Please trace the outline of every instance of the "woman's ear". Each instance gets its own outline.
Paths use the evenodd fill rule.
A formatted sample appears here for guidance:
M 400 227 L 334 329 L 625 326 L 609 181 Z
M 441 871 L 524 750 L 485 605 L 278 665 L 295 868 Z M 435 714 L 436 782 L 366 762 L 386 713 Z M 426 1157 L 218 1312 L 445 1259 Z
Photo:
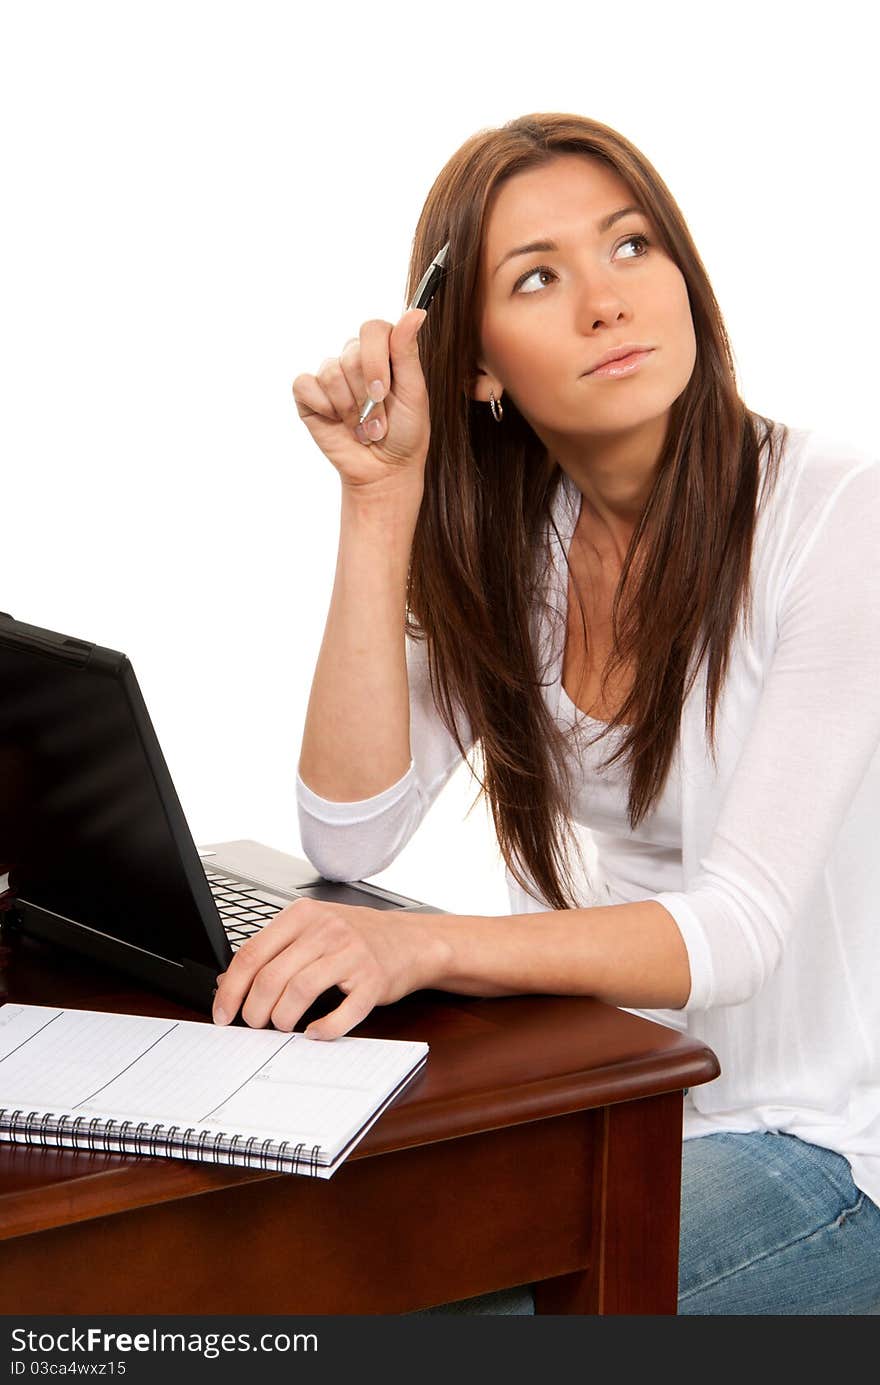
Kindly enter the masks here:
M 499 402 L 503 393 L 503 386 L 496 376 L 479 364 L 472 373 L 468 385 L 468 391 L 469 397 L 479 402 L 488 403 L 492 394 Z

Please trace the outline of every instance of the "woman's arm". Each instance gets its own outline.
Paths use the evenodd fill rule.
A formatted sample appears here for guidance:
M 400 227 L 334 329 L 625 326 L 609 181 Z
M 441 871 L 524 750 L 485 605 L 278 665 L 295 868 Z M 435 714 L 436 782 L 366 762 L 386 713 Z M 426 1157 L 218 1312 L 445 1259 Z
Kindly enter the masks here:
M 378 1005 L 388 1004 L 417 989 L 431 988 L 484 997 L 529 993 L 594 996 L 614 1004 L 676 1008 L 684 1005 L 690 985 L 686 950 L 672 917 L 652 900 L 632 904 L 512 916 L 484 917 L 398 913 L 301 899 L 281 912 L 267 927 L 243 945 L 219 982 L 213 1012 L 216 1023 L 227 1023 L 240 1009 L 248 1025 L 290 1030 L 320 994 L 335 985 L 347 995 L 343 1003 L 305 1030 L 311 1038 L 332 1039 L 346 1033 Z
M 615 1005 L 681 1009 L 686 1003 L 691 986 L 687 951 L 677 925 L 667 910 L 653 899 L 626 904 L 498 917 L 419 916 L 433 926 L 434 935 L 443 946 L 430 984 L 436 988 L 479 997 L 529 993 L 589 995 Z
M 327 800 L 347 802 L 375 795 L 400 779 L 410 763 L 408 690 L 404 639 L 407 574 L 415 527 L 421 503 L 430 433 L 428 399 L 416 339 L 426 313 L 408 310 L 396 325 L 376 320 L 362 324 L 359 336 L 348 341 L 339 358 L 328 358 L 316 375 L 299 375 L 292 386 L 299 413 L 318 446 L 340 474 L 342 492 L 341 525 L 335 582 L 308 705 L 299 769 L 302 781 Z M 365 432 L 357 419 L 367 393 L 382 400 Z
M 469 722 L 459 708 L 456 722 L 461 748 L 439 716 L 432 691 L 426 641 L 406 640 L 405 662 L 409 694 L 408 723 L 412 762 L 401 778 L 372 797 L 345 803 L 320 797 L 297 774 L 297 801 L 301 846 L 308 859 L 326 879 L 350 881 L 368 878 L 389 866 L 410 839 L 437 796 L 472 745 L 473 737 Z
M 401 779 L 411 763 L 409 697 L 404 638 L 407 575 L 422 486 L 411 481 L 407 486 L 377 492 L 343 488 L 337 568 L 326 626 L 310 693 L 299 764 L 300 778 L 315 794 L 332 801 L 350 802 L 370 798 Z
M 353 880 L 371 876 L 388 865 L 407 842 L 462 753 L 426 697 L 425 661 L 406 639 L 406 598 L 412 545 L 421 504 L 430 434 L 428 398 L 416 338 L 426 311 L 408 310 L 396 326 L 375 320 L 363 324 L 359 339 L 350 339 L 339 358 L 327 358 L 316 376 L 302 375 L 293 384 L 298 410 L 317 444 L 339 472 L 342 483 L 340 533 L 334 586 L 308 705 L 296 783 L 297 806 L 303 851 L 314 866 L 330 880 Z M 364 430 L 357 420 L 367 391 L 380 403 Z

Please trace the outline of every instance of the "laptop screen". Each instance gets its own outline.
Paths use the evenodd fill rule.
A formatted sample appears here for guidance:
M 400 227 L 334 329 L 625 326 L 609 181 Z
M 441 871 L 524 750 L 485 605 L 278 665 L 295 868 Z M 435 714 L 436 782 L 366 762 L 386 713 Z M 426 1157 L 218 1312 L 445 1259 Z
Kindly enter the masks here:
M 184 957 L 211 965 L 217 960 L 202 919 L 214 910 L 201 868 L 132 671 L 124 656 L 59 638 L 57 651 L 28 646 L 0 638 L 0 861 L 8 869 L 15 898 L 174 960 Z M 209 902 L 197 904 L 193 888 Z M 191 856 L 188 881 L 183 861 Z

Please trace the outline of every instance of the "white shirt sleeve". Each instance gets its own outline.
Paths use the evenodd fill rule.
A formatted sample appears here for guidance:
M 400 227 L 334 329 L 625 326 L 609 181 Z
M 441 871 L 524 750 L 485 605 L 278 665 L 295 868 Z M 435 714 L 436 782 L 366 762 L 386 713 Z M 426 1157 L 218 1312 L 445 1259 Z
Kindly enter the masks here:
M 711 844 L 687 890 L 653 896 L 674 916 L 688 951 L 693 983 L 685 1011 L 742 1003 L 754 996 L 777 967 L 789 936 L 807 910 L 853 800 L 880 745 L 880 466 L 869 464 L 846 474 L 837 484 L 791 560 L 777 612 L 778 639 L 754 719 L 723 802 Z M 866 840 L 865 851 L 878 849 Z
M 408 842 L 462 758 L 455 740 L 440 718 L 432 695 L 427 660 L 427 644 L 406 639 L 406 654 L 410 696 L 410 739 L 412 762 L 403 777 L 375 796 L 356 802 L 333 802 L 313 793 L 297 772 L 296 785 L 300 836 L 303 852 L 315 868 L 327 879 L 341 881 L 363 880 L 387 868 Z M 466 718 L 462 714 L 455 720 L 466 752 L 472 747 L 472 734 Z

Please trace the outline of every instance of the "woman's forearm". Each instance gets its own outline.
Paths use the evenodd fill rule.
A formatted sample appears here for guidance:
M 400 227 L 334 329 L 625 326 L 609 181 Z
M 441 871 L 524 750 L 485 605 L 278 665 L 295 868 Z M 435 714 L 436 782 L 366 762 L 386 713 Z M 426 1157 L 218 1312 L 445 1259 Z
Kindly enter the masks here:
M 312 684 L 298 770 L 308 787 L 324 798 L 338 802 L 359 801 L 383 791 L 403 776 L 410 763 L 410 707 L 405 651 L 405 608 L 408 567 L 422 489 L 411 483 L 392 492 L 361 497 L 343 489 L 339 548 L 334 586 L 323 639 Z
M 213 1012 L 218 1023 L 228 1023 L 245 1000 L 242 1014 L 249 1025 L 292 1029 L 318 995 L 335 985 L 346 993 L 341 1005 L 307 1026 L 308 1036 L 333 1040 L 359 1024 L 375 1006 L 389 1004 L 420 989 L 441 989 L 465 995 L 490 997 L 527 994 L 585 995 L 626 1007 L 683 1008 L 691 991 L 687 954 L 671 914 L 656 901 L 506 917 L 474 917 L 391 911 L 303 898 L 285 908 L 240 949 L 219 981 Z
M 518 994 L 590 995 L 611 1004 L 634 1007 L 682 1008 L 690 995 L 691 978 L 686 948 L 672 916 L 659 902 L 649 900 L 628 904 L 505 916 L 420 916 L 443 945 L 438 951 L 430 986 L 457 993 L 485 997 Z

